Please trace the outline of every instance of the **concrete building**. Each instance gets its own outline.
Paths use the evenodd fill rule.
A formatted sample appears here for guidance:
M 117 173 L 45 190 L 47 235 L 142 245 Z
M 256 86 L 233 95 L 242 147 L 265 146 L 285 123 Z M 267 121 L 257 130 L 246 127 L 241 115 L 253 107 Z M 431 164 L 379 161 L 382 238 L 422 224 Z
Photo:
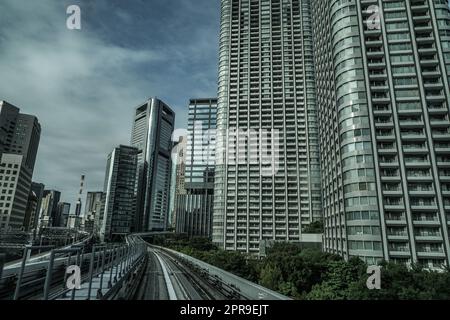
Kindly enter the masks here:
M 43 194 L 43 198 L 41 206 L 39 226 L 39 229 L 50 227 L 60 227 L 61 221 L 61 217 L 58 216 L 58 203 L 60 202 L 61 194 L 59 191 L 53 190 L 45 190 Z
M 88 192 L 87 194 L 86 201 L 84 217 L 84 227 L 86 232 L 93 233 L 97 234 L 100 229 L 100 220 L 102 204 L 102 201 L 104 193 L 102 192 Z
M 23 229 L 26 212 L 29 190 L 26 188 L 31 180 L 29 173 L 22 165 L 24 156 L 13 154 L 2 153 L 0 161 L 0 183 L 1 187 L 0 196 L 0 231 L 18 231 Z
M 32 219 L 30 222 L 31 226 L 29 227 L 33 230 L 37 229 L 40 217 L 41 207 L 42 201 L 44 194 L 45 189 L 45 185 L 41 183 L 33 182 L 32 182 L 31 186 L 31 190 L 30 194 L 33 193 L 36 198 L 36 204 L 35 213 L 32 213 Z
M 450 212 L 450 127 L 449 115 L 450 87 L 450 15 L 446 1 L 411 0 L 407 1 L 357 1 L 317 0 L 312 2 L 313 29 L 315 36 L 315 60 L 321 141 L 322 182 L 325 219 L 324 250 L 346 257 L 359 256 L 370 264 L 385 260 L 408 264 L 417 263 L 430 269 L 450 264 L 449 238 Z
M 169 224 L 171 229 L 176 229 L 176 215 L 178 204 L 177 200 L 177 196 L 181 194 L 185 194 L 184 180 L 185 168 L 185 162 L 187 141 L 185 137 L 181 136 L 179 140 L 174 146 L 172 152 L 171 189 L 169 211 L 169 217 L 170 215 Z
M 222 11 L 220 41 L 219 82 L 217 120 L 216 169 L 215 174 L 213 241 L 223 249 L 259 253 L 260 242 L 265 240 L 284 241 L 300 241 L 303 228 L 322 217 L 318 125 L 316 106 L 311 15 L 309 1 L 291 0 L 221 0 Z
M 175 114 L 165 103 L 156 98 L 152 98 L 140 106 L 136 108 L 134 118 L 131 143 L 132 146 L 138 148 L 140 152 L 138 156 L 138 168 L 136 188 L 135 192 L 136 196 L 136 221 L 135 219 L 136 230 L 151 231 L 157 231 L 166 230 L 168 226 L 168 220 L 170 189 L 171 167 L 172 135 L 174 130 Z
M 71 205 L 70 203 L 60 202 L 57 205 L 57 219 L 59 222 L 59 224 L 57 225 L 52 225 L 55 227 L 63 227 L 63 228 L 67 227 L 69 219 Z
M 190 237 L 211 237 L 212 233 L 212 222 L 214 187 L 215 148 L 217 99 L 191 99 L 189 106 L 187 146 L 185 160 L 185 166 L 184 183 L 180 187 L 177 203 L 176 232 L 186 234 Z
M 104 210 L 100 232 L 100 237 L 102 241 L 109 241 L 122 240 L 128 234 L 134 232 L 134 220 L 135 216 L 134 207 L 134 200 L 136 176 L 138 152 L 137 148 L 126 146 L 119 146 L 112 151 L 108 158 L 106 171 L 104 188 L 105 198 Z
M 33 172 L 40 138 L 40 125 L 36 117 L 29 115 L 20 113 L 20 109 L 4 101 L 0 101 L 0 231 L 18 231 L 28 227 L 28 221 L 24 227 L 28 198 L 30 192 Z
M 37 213 L 38 198 L 34 192 L 31 189 L 27 200 L 27 206 L 24 220 L 23 227 L 24 231 L 28 232 L 32 230 L 34 226 L 34 222 L 35 222 L 37 218 L 38 212 Z

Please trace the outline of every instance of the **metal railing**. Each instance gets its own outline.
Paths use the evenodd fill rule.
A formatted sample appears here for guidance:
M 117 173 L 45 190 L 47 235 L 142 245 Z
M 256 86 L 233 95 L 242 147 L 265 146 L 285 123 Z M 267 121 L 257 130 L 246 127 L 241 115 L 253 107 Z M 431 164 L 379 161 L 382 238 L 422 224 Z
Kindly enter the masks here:
M 35 300 L 39 299 L 50 300 L 59 299 L 82 300 L 105 299 L 128 279 L 142 263 L 143 259 L 146 257 L 147 249 L 146 243 L 139 239 L 131 239 L 125 244 L 119 244 L 95 245 L 88 249 L 85 245 L 79 245 L 58 249 L 54 249 L 46 255 L 45 260 L 38 260 L 30 259 L 29 255 L 32 250 L 43 250 L 52 248 L 38 246 L 25 248 L 22 263 L 2 269 L 2 261 L 0 256 L 0 299 L 30 299 Z M 67 273 L 69 267 L 76 267 L 79 272 L 81 287 L 69 289 L 67 285 L 69 277 L 73 278 L 77 272 Z

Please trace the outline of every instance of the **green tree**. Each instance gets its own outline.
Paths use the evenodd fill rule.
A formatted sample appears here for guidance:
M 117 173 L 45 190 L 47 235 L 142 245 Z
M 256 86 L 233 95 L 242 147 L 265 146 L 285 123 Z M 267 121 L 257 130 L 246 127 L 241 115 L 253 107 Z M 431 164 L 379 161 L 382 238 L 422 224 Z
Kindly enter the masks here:
M 323 233 L 324 228 L 323 223 L 323 221 L 317 220 L 319 221 L 315 221 L 308 225 L 303 228 L 302 232 L 307 234 L 322 233 Z
M 273 290 L 278 290 L 280 286 L 283 281 L 282 271 L 277 267 L 279 266 L 269 263 L 268 263 L 261 269 L 260 284 L 263 286 Z

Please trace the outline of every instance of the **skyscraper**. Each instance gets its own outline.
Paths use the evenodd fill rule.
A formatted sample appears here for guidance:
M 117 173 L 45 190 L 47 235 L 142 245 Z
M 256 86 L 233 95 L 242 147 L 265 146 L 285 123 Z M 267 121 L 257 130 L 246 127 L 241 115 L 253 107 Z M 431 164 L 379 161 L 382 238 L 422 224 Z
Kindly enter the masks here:
M 31 189 L 27 200 L 27 206 L 24 219 L 23 226 L 23 230 L 27 232 L 32 230 L 34 225 L 34 223 L 36 220 L 37 212 L 38 198 L 34 192 Z
M 180 194 L 185 194 L 185 183 L 184 179 L 185 171 L 185 166 L 186 150 L 187 142 L 186 137 L 183 136 L 179 138 L 178 143 L 174 144 L 172 152 L 172 168 L 171 187 L 171 191 L 169 211 L 171 218 L 170 224 L 171 228 L 176 229 L 176 221 L 177 209 L 179 206 L 177 199 Z
M 40 125 L 36 117 L 29 115 L 20 113 L 20 109 L 4 101 L 0 101 L 0 230 L 8 231 L 9 230 L 15 231 L 23 228 L 24 220 L 26 213 L 28 198 L 30 191 L 32 179 L 40 137 Z
M 52 227 L 60 227 L 61 221 L 58 215 L 58 204 L 60 201 L 61 196 L 61 192 L 54 190 L 44 190 L 43 197 L 41 207 L 40 215 L 39 228 Z
M 100 226 L 99 222 L 100 220 L 103 197 L 104 193 L 102 192 L 88 192 L 87 195 L 85 209 L 84 217 L 84 221 L 85 231 L 88 232 L 97 234 L 99 231 L 99 226 Z
M 134 208 L 134 197 L 137 165 L 138 149 L 133 147 L 125 146 L 119 146 L 112 151 L 108 158 L 106 170 L 104 187 L 105 199 L 100 236 L 101 240 L 123 240 L 124 236 L 134 231 L 134 225 L 133 223 L 135 215 Z
M 57 224 L 54 225 L 54 227 L 58 227 L 65 228 L 68 226 L 68 222 L 70 213 L 71 203 L 59 202 L 57 205 Z
M 156 98 L 152 98 L 142 105 L 136 108 L 134 119 L 131 143 L 134 147 L 138 148 L 140 152 L 138 156 L 138 176 L 135 193 L 136 193 L 136 229 L 144 231 L 162 230 L 166 230 L 168 226 L 168 218 L 170 191 L 171 164 L 172 135 L 174 130 L 175 114 L 165 103 Z
M 315 53 L 321 146 L 325 222 L 324 247 L 326 251 L 336 253 L 345 257 L 358 256 L 372 264 L 382 259 L 402 263 L 417 263 L 432 268 L 450 264 L 449 238 L 450 214 L 450 133 L 449 111 L 450 41 L 450 15 L 446 1 L 417 0 L 399 1 L 344 1 L 312 0 L 315 41 Z
M 297 0 L 222 0 L 217 124 L 216 171 L 215 180 L 213 241 L 225 249 L 257 253 L 262 240 L 289 241 L 301 241 L 303 228 L 315 220 L 321 219 L 321 195 L 318 135 L 313 58 L 312 28 L 310 14 L 310 2 Z M 240 131 L 237 143 L 232 141 L 235 129 Z M 232 159 L 236 154 L 232 143 L 238 146 L 237 162 Z
M 176 231 L 191 236 L 211 237 L 212 233 L 212 221 L 214 186 L 215 148 L 217 99 L 192 99 L 189 105 L 188 128 L 187 146 L 185 159 L 184 192 L 179 194 L 177 204 Z
M 34 219 L 32 224 L 31 229 L 36 229 L 38 225 L 40 216 L 42 200 L 44 195 L 45 187 L 45 185 L 41 183 L 33 182 L 32 181 L 31 188 L 31 192 L 29 193 L 33 192 L 37 199 L 37 201 L 35 211 L 37 211 L 33 215 Z

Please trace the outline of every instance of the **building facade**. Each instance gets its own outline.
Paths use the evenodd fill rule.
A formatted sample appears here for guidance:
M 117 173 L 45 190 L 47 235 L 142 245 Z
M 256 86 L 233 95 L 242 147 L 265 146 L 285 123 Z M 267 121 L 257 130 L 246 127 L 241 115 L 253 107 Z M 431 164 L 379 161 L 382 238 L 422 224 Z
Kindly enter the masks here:
M 369 263 L 375 263 L 383 259 L 407 264 L 416 263 L 429 268 L 450 264 L 449 238 L 450 214 L 450 148 L 449 93 L 450 59 L 450 15 L 446 0 L 359 1 L 319 0 L 312 1 L 315 41 L 315 60 L 321 141 L 321 157 L 323 181 L 325 231 L 324 236 L 325 251 L 336 253 L 346 257 L 359 256 Z
M 189 106 L 187 146 L 185 160 L 185 165 L 184 181 L 180 187 L 181 191 L 178 195 L 177 205 L 176 232 L 186 234 L 190 237 L 211 237 L 212 233 L 212 222 L 214 187 L 215 150 L 217 99 L 191 99 Z
M 105 197 L 104 209 L 100 231 L 100 237 L 102 241 L 109 241 L 122 240 L 125 236 L 134 231 L 134 220 L 135 216 L 134 207 L 134 200 L 137 164 L 138 152 L 137 148 L 126 146 L 119 146 L 112 151 L 108 158 L 106 170 L 104 189 Z
M 84 217 L 84 223 L 85 231 L 91 233 L 97 234 L 99 232 L 101 211 L 104 192 L 88 192 L 87 194 L 86 201 Z
M 61 192 L 54 190 L 44 190 L 42 202 L 41 206 L 39 226 L 40 229 L 44 228 L 53 227 L 60 227 L 61 221 L 61 217 L 58 216 L 58 204 L 60 201 L 61 196 Z
M 71 205 L 70 203 L 60 202 L 57 205 L 57 215 L 58 219 L 57 219 L 59 223 L 56 225 L 53 226 L 55 227 L 65 228 L 68 226 L 68 222 L 69 218 Z
M 179 206 L 177 199 L 178 195 L 185 194 L 185 183 L 184 179 L 185 171 L 185 164 L 186 152 L 187 140 L 185 136 L 181 136 L 178 141 L 174 146 L 172 152 L 172 166 L 171 189 L 170 204 L 169 208 L 170 218 L 170 222 L 169 224 L 171 229 L 176 230 L 177 207 Z
M 269 240 L 282 241 L 301 241 L 302 229 L 313 221 L 322 219 L 318 130 L 313 59 L 313 43 L 310 2 L 297 0 L 221 0 L 222 9 L 220 43 L 219 82 L 217 119 L 216 171 L 215 176 L 213 241 L 222 248 L 258 254 L 261 241 Z M 236 129 L 239 133 L 236 140 Z
M 4 101 L 0 101 L 0 229 L 6 231 L 18 231 L 29 227 L 29 221 L 25 221 L 28 199 L 31 187 L 32 179 L 40 137 L 41 128 L 37 118 L 31 115 L 24 114 L 20 113 L 20 109 Z
M 32 222 L 30 221 L 32 225 L 31 228 L 33 230 L 37 230 L 37 229 L 39 222 L 41 210 L 42 201 L 44 194 L 45 189 L 45 185 L 41 183 L 33 182 L 32 181 L 31 187 L 31 191 L 36 197 L 36 204 L 35 213 L 32 214 L 32 218 L 33 216 L 34 218 Z
M 168 229 L 168 219 L 170 192 L 171 168 L 172 135 L 174 131 L 175 117 L 175 113 L 163 102 L 156 98 L 152 98 L 142 105 L 136 108 L 133 125 L 131 145 L 139 149 L 137 180 L 135 193 L 136 199 L 135 207 L 136 215 L 135 223 L 136 225 L 136 230 L 145 231 L 159 231 Z

